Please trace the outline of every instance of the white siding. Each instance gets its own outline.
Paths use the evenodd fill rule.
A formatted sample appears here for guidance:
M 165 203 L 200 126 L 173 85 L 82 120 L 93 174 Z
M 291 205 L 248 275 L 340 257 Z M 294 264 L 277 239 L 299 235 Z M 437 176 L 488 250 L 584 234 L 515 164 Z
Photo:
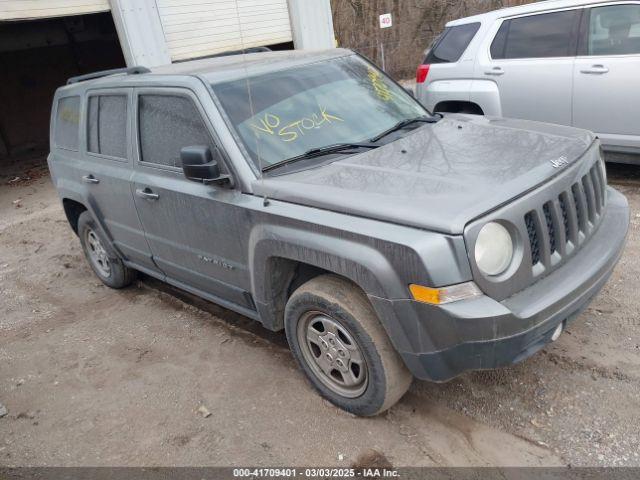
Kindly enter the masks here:
M 295 48 L 300 49 L 327 49 L 334 48 L 336 44 L 330 0 L 289 0 L 290 15 L 292 26 Z
M 0 0 L 0 20 L 20 20 L 42 18 L 65 16 L 110 11 L 109 0 Z
M 149 67 L 153 67 L 172 63 L 167 43 L 164 34 L 159 13 L 155 0 L 111 0 L 112 12 L 113 17 L 127 65 L 131 67 L 139 65 Z
M 291 41 L 292 35 L 287 0 L 156 0 L 165 36 L 172 60 L 179 60 L 205 56 L 226 51 Z

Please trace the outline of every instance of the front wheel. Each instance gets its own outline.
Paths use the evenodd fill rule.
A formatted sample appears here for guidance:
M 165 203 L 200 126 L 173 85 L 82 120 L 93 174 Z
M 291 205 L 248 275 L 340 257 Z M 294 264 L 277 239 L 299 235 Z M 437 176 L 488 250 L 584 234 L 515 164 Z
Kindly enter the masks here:
M 285 328 L 289 344 L 296 359 L 309 380 L 319 393 L 340 408 L 359 416 L 373 416 L 389 408 L 401 398 L 410 386 L 412 377 L 395 350 L 364 293 L 349 281 L 334 275 L 324 275 L 310 280 L 295 291 L 287 303 L 285 311 Z

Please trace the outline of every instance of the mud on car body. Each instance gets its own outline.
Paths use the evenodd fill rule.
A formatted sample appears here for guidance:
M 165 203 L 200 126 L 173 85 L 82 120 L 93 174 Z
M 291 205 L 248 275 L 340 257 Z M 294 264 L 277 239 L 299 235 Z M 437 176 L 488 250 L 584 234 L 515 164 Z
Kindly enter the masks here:
M 359 415 L 373 415 L 391 407 L 405 392 L 414 378 L 443 382 L 467 370 L 499 367 L 522 360 L 556 337 L 602 288 L 622 252 L 630 215 L 624 196 L 608 186 L 599 142 L 590 132 L 549 124 L 454 114 L 434 116 L 376 67 L 349 50 L 336 49 L 324 52 L 278 52 L 223 57 L 77 79 L 56 91 L 52 113 L 50 170 L 71 226 L 78 234 L 89 263 L 103 282 L 118 289 L 130 284 L 138 270 L 252 318 L 273 330 L 285 330 L 293 353 L 314 388 L 339 407 Z

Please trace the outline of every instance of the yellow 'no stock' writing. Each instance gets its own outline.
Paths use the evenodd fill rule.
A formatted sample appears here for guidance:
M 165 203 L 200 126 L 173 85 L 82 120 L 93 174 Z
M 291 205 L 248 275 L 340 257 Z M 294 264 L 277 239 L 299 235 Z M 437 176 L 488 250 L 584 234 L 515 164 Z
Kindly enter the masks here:
M 258 131 L 259 133 L 269 135 L 277 135 L 285 142 L 291 142 L 296 140 L 301 136 L 306 135 L 306 132 L 321 128 L 334 122 L 345 122 L 342 118 L 328 113 L 325 107 L 318 106 L 319 110 L 318 112 L 289 123 L 287 125 L 280 127 L 282 123 L 281 118 L 277 115 L 270 113 L 265 113 L 259 120 L 259 125 L 251 124 L 251 127 Z
M 378 97 L 386 102 L 390 101 L 392 98 L 392 94 L 388 86 L 384 82 L 379 72 L 369 67 L 368 73 L 368 77 Z
M 60 116 L 63 121 L 74 124 L 79 124 L 79 112 L 69 109 L 63 109 Z

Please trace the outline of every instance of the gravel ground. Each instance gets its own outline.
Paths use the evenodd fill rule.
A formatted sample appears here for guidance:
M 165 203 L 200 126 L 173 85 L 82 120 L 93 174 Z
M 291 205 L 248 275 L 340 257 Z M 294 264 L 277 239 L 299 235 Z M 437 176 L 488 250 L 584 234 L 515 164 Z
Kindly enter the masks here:
M 557 342 L 517 366 L 496 371 L 469 373 L 443 385 L 415 381 L 406 397 L 386 414 L 372 419 L 353 418 L 320 399 L 305 382 L 287 350 L 284 335 L 270 333 L 238 315 L 146 278 L 122 292 L 102 287 L 85 263 L 77 239 L 68 227 L 54 190 L 38 158 L 0 178 L 0 401 L 9 411 L 0 421 L 0 465 L 167 465 L 351 465 L 364 452 L 376 451 L 396 466 L 617 465 L 640 466 L 638 419 L 640 408 L 640 339 L 638 281 L 640 274 L 640 167 L 609 165 L 610 182 L 627 195 L 632 207 L 632 224 L 625 254 L 605 289 Z

